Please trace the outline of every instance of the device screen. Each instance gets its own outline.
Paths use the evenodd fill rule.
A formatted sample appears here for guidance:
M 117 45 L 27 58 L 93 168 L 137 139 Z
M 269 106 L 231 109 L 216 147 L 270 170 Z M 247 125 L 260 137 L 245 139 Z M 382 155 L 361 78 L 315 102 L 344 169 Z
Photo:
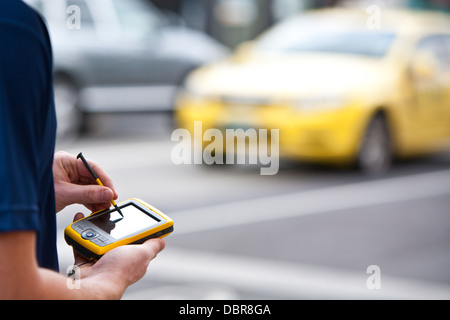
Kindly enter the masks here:
M 143 229 L 150 229 L 151 226 L 158 224 L 159 220 L 144 212 L 132 204 L 120 208 L 123 215 L 123 218 L 117 210 L 113 210 L 103 214 L 94 215 L 89 221 L 116 239 L 120 239 L 131 235 Z

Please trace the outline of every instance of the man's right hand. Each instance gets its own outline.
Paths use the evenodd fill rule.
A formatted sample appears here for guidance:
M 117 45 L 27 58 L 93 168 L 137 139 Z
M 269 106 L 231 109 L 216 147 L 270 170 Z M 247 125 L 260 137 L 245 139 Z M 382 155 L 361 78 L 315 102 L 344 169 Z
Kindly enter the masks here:
M 165 241 L 162 239 L 151 239 L 142 244 L 130 245 L 126 245 L 115 248 L 108 252 L 97 262 L 92 266 L 89 275 L 86 280 L 95 279 L 96 283 L 100 280 L 104 286 L 103 293 L 111 292 L 113 298 L 120 298 L 123 294 L 128 286 L 132 285 L 143 277 L 146 273 L 149 264 L 165 247 Z
M 150 262 L 165 248 L 165 241 L 162 239 L 151 239 L 142 244 L 121 246 L 113 249 L 104 254 L 101 259 L 95 263 L 83 264 L 89 261 L 74 251 L 75 261 L 76 265 L 84 264 L 81 268 L 81 283 L 83 287 L 95 288 L 95 290 L 99 290 L 99 296 L 103 299 L 120 299 L 127 287 L 138 281 L 145 275 Z M 74 216 L 74 222 L 84 217 L 83 213 L 79 213 Z

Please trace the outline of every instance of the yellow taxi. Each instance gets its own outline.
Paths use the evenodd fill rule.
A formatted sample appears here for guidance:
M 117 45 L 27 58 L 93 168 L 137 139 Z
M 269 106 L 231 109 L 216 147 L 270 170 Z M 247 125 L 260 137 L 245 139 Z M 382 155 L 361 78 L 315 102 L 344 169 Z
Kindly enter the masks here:
M 274 26 L 254 41 L 242 44 L 229 59 L 196 70 L 190 74 L 176 101 L 176 118 L 180 126 L 192 131 L 194 121 L 201 121 L 204 128 L 256 128 L 279 129 L 280 155 L 298 160 L 339 164 L 356 164 L 365 172 L 380 172 L 388 169 L 394 157 L 403 157 L 433 152 L 449 147 L 450 137 L 450 16 L 445 13 L 383 9 L 376 13 L 358 9 L 336 8 L 301 13 Z

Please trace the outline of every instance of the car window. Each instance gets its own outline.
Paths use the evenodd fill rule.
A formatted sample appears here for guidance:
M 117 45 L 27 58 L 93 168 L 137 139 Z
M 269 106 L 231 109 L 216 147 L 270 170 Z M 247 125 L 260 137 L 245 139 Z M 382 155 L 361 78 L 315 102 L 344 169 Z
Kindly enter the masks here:
M 431 85 L 441 88 L 445 88 L 449 86 L 450 82 L 450 52 L 446 47 L 446 40 L 448 40 L 448 36 L 444 35 L 431 35 L 420 40 L 413 55 L 412 66 L 413 73 L 416 85 L 427 87 Z
M 393 42 L 395 38 L 394 32 L 365 30 L 357 28 L 351 25 L 344 25 L 339 23 L 310 18 L 305 18 L 293 20 L 281 24 L 270 31 L 260 38 L 256 46 L 257 50 L 273 53 L 288 53 L 311 52 L 362 55 L 376 57 L 381 57 L 385 55 Z
M 450 36 L 444 35 L 433 35 L 423 38 L 418 44 L 416 50 L 416 54 L 425 54 L 432 58 L 438 69 L 445 71 L 450 70 L 450 52 L 447 47 L 447 42 L 449 42 Z
M 155 32 L 158 28 L 160 24 L 160 18 L 151 5 L 141 0 L 113 0 L 114 9 L 115 9 L 119 24 L 124 32 L 131 36 L 143 38 Z
M 446 58 L 447 56 L 447 61 L 448 61 L 450 65 L 450 35 L 443 35 L 442 38 L 442 43 L 445 48 L 444 47 Z
M 86 26 L 90 27 L 94 25 L 94 20 L 92 14 L 88 5 L 85 0 L 67 0 L 67 7 L 74 5 L 79 7 L 80 9 L 80 19 L 81 27 Z

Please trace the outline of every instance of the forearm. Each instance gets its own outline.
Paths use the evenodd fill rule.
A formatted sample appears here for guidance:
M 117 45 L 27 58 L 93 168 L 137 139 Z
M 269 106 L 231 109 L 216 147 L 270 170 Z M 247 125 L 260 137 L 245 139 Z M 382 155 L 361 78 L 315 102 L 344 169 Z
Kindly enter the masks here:
M 44 269 L 39 269 L 39 285 L 36 291 L 37 295 L 37 299 L 45 299 L 54 300 L 58 299 L 63 300 L 92 300 L 96 299 L 100 300 L 111 299 L 120 299 L 122 296 L 126 288 L 125 282 L 119 277 L 112 278 L 106 275 L 99 273 L 93 273 L 75 281 L 80 281 L 77 283 L 72 283 L 72 279 L 50 270 Z
M 0 299 L 15 300 L 80 300 L 103 299 L 119 299 L 124 291 L 112 285 L 108 289 L 108 283 L 103 282 L 94 278 L 89 277 L 79 280 L 80 282 L 74 285 L 71 279 L 54 271 L 40 268 L 31 269 L 26 273 L 19 273 L 11 274 L 7 279 L 3 279 L 0 289 Z
M 110 275 L 99 273 L 91 272 L 85 277 L 76 280 L 74 284 L 73 279 L 48 269 L 37 268 L 21 275 L 15 274 L 6 281 L 5 280 L 0 288 L 0 299 L 17 300 L 117 300 L 121 298 L 126 289 L 127 285 L 125 279 L 119 274 Z
M 128 286 L 134 283 L 143 277 L 151 260 L 166 246 L 163 239 L 151 239 L 140 245 L 120 246 L 108 252 L 96 264 L 86 264 L 80 268 L 80 278 L 79 282 L 74 283 L 64 275 L 47 269 L 39 268 L 35 256 L 35 232 L 29 232 L 0 233 L 0 261 L 5 262 L 0 264 L 0 299 L 68 299 L 82 299 L 86 300 L 93 299 L 120 299 Z

